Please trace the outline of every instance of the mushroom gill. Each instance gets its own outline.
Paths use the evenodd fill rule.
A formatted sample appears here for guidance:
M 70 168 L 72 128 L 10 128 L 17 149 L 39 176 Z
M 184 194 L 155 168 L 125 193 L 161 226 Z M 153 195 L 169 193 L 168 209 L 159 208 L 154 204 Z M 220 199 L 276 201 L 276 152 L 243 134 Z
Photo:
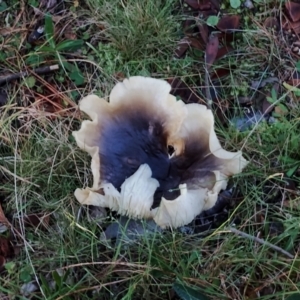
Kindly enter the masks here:
M 79 147 L 89 153 L 92 158 L 91 166 L 93 177 L 93 184 L 91 188 L 79 189 L 75 190 L 75 196 L 81 204 L 93 205 L 107 207 L 123 215 L 135 218 L 153 218 L 156 223 L 163 228 L 168 227 L 174 228 L 189 223 L 203 210 L 208 209 L 215 204 L 219 191 L 226 187 L 228 176 L 239 173 L 246 166 L 247 162 L 242 156 L 241 152 L 232 153 L 222 149 L 214 131 L 214 119 L 211 111 L 201 104 L 185 104 L 181 101 L 176 101 L 175 97 L 169 94 L 171 89 L 170 85 L 162 80 L 137 76 L 126 79 L 114 87 L 109 98 L 109 103 L 93 94 L 82 99 L 79 105 L 80 110 L 86 113 L 92 119 L 83 121 L 80 131 L 72 132 Z M 168 152 L 168 146 L 174 147 L 174 153 L 170 156 Z

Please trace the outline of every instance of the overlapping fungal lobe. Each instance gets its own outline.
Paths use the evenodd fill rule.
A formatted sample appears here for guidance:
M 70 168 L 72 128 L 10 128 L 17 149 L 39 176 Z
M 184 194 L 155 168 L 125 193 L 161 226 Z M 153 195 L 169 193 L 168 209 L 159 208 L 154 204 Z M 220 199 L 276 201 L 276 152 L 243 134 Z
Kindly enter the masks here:
M 170 90 L 169 84 L 161 80 L 141 77 L 133 77 L 116 85 L 110 95 L 110 103 L 95 96 L 88 96 L 80 101 L 80 109 L 90 116 L 91 120 L 83 121 L 81 129 L 73 133 L 78 145 L 92 156 L 92 171 L 94 180 L 93 187 L 82 190 L 78 189 L 74 192 L 76 197 L 82 204 L 90 204 L 104 206 L 133 217 L 152 217 L 151 207 L 153 203 L 153 195 L 159 185 L 159 181 L 167 177 L 169 172 L 170 163 L 168 151 L 168 140 L 179 131 L 182 122 L 186 114 L 186 110 L 183 102 L 179 101 L 169 94 Z
M 185 104 L 169 94 L 171 87 L 167 82 L 151 78 L 139 77 L 132 77 L 116 85 L 111 92 L 109 102 L 92 95 L 85 98 L 80 102 L 80 109 L 92 118 L 83 122 L 80 130 L 73 133 L 79 147 L 87 151 L 92 157 L 93 188 L 77 189 L 74 194 L 80 203 L 107 207 L 121 214 L 136 218 L 153 218 L 157 224 L 163 228 L 168 227 L 175 228 L 189 223 L 202 211 L 210 208 L 216 203 L 218 192 L 226 187 L 228 176 L 239 173 L 247 163 L 240 152 L 232 153 L 222 149 L 214 131 L 214 119 L 212 113 L 205 106 L 198 104 Z M 168 152 L 168 146 L 172 146 L 175 150 L 171 157 Z
M 154 219 L 161 227 L 178 227 L 189 223 L 201 212 L 214 206 L 217 200 L 218 195 L 221 190 L 226 188 L 228 177 L 238 173 L 247 165 L 247 161 L 243 158 L 241 152 L 228 152 L 222 148 L 216 136 L 214 129 L 214 119 L 211 111 L 202 105 L 196 104 L 188 104 L 186 106 L 188 113 L 181 126 L 180 130 L 177 134 L 177 139 L 174 144 L 176 154 L 170 159 L 171 167 L 171 173 L 173 177 L 180 178 L 179 183 L 179 187 L 180 195 L 173 199 L 167 192 L 168 197 L 163 197 Z

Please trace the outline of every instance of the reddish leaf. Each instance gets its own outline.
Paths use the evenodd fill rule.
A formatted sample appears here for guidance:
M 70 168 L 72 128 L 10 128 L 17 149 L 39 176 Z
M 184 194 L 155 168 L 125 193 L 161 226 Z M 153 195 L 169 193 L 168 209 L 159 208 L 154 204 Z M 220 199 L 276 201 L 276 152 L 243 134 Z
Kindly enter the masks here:
M 217 0 L 210 0 L 210 2 L 213 8 L 215 8 L 218 12 L 220 9 L 220 7 L 221 1 Z
M 185 83 L 178 78 L 171 78 L 167 80 L 170 84 L 172 88 L 171 90 L 171 94 L 172 94 L 179 97 L 186 103 L 197 103 L 201 102 L 201 99 L 194 90 L 194 89 L 190 87 Z
M 230 73 L 230 72 L 229 68 L 221 68 L 214 70 L 214 73 L 212 73 L 211 78 L 212 80 L 217 78 L 221 78 L 229 75 Z
M 292 75 L 289 80 L 285 81 L 288 82 L 286 83 L 292 86 L 299 87 L 300 85 L 300 72 L 296 71 L 295 70 L 292 74 Z
M 199 0 L 184 0 L 188 5 L 194 9 L 199 10 L 209 10 L 211 7 L 211 2 L 208 0 L 201 1 Z
M 0 107 L 6 104 L 8 100 L 8 96 L 7 95 L 4 91 L 0 91 Z
M 8 257 L 13 256 L 11 252 L 12 252 L 10 245 L 10 242 L 8 238 L 1 236 L 0 237 L 0 255 L 6 257 Z
M 271 103 L 265 98 L 263 101 L 262 106 L 262 112 L 265 114 L 270 113 L 273 109 L 273 107 Z
M 219 49 L 218 48 L 218 52 L 216 56 L 216 60 L 217 60 L 223 57 L 234 50 L 231 46 L 226 46 L 224 47 L 223 47 Z
M 209 31 L 207 24 L 199 24 L 198 27 L 201 37 L 205 45 L 206 44 L 207 44 L 208 41 Z
M 189 42 L 191 47 L 199 50 L 205 50 L 205 42 L 198 38 L 199 39 L 195 38 L 188 38 Z
M 300 4 L 298 3 L 287 1 L 285 4 L 286 9 L 289 16 L 293 22 L 296 22 L 300 20 Z
M 290 27 L 294 32 L 296 34 L 300 34 L 300 21 L 297 22 L 291 23 L 290 22 Z
M 50 218 L 49 214 L 43 213 L 39 213 L 35 214 L 31 214 L 26 216 L 24 216 L 23 221 L 26 227 L 27 226 L 35 228 L 46 229 L 47 229 L 49 225 Z
M 4 266 L 6 262 L 6 260 L 4 256 L 0 255 L 0 271 L 1 273 L 4 269 Z M 0 298 L 1 300 L 2 298 L 3 297 Z
M 193 20 L 188 19 L 183 22 L 183 30 L 186 36 L 187 35 L 191 35 L 195 33 L 194 26 L 195 28 L 195 21 Z
M 185 54 L 189 47 L 189 45 L 188 38 L 185 38 L 180 41 L 179 42 L 176 49 L 175 50 L 175 57 L 180 58 Z
M 221 31 L 223 31 L 224 32 L 238 29 L 240 24 L 240 17 L 236 15 L 231 15 L 229 16 L 225 16 L 220 19 L 216 27 Z
M 63 30 L 63 34 L 66 39 L 71 40 L 76 40 L 77 38 L 77 36 L 75 32 L 75 28 L 70 25 L 66 26 Z
M 0 223 L 7 225 L 9 224 L 9 223 L 6 217 L 5 216 L 4 212 L 1 205 L 0 206 Z
M 233 42 L 235 37 L 235 34 L 233 33 L 228 32 L 224 32 L 221 36 L 221 37 L 223 44 L 229 44 Z
M 268 29 L 268 28 L 278 30 L 279 28 L 279 24 L 278 20 L 274 17 L 271 17 L 271 16 L 267 18 L 266 19 L 264 22 L 264 27 Z
M 218 53 L 219 43 L 218 37 L 214 36 L 210 36 L 209 40 L 206 47 L 205 56 L 205 61 L 207 68 L 210 68 L 211 66 L 214 62 L 216 58 Z

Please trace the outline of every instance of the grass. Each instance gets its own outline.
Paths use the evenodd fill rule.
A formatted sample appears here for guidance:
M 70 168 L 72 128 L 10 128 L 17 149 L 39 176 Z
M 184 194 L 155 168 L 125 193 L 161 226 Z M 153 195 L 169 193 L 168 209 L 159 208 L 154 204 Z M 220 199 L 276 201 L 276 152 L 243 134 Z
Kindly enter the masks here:
M 125 76 L 144 75 L 167 79 L 178 77 L 198 91 L 202 93 L 203 66 L 203 51 L 190 50 L 185 58 L 175 60 L 173 54 L 178 41 L 184 36 L 181 21 L 190 14 L 175 1 L 121 1 L 89 0 L 85 6 L 77 6 L 71 1 L 65 1 L 62 9 L 74 16 L 69 19 L 77 40 L 84 41 L 79 48 L 57 50 L 57 45 L 66 40 L 58 23 L 52 20 L 55 31 L 48 26 L 49 40 L 45 39 L 33 46 L 28 44 L 24 28 L 34 29 L 30 16 L 38 2 L 6 1 L 7 8 L 0 12 L 2 28 L 4 18 L 16 34 L 0 36 L 0 58 L 3 69 L 18 72 L 28 66 L 37 66 L 40 59 L 48 64 L 60 64 L 60 71 L 40 76 L 34 76 L 7 84 L 1 88 L 8 95 L 6 104 L 0 107 L 0 198 L 5 214 L 15 229 L 10 236 L 8 231 L 1 233 L 2 237 L 10 237 L 14 247 L 7 257 L 0 279 L 0 296 L 9 299 L 178 299 L 172 287 L 175 282 L 189 293 L 189 288 L 197 288 L 197 299 L 204 299 L 204 294 L 211 299 L 287 299 L 291 295 L 299 292 L 299 258 L 290 259 L 258 242 L 237 236 L 230 231 L 230 225 L 255 237 L 260 237 L 285 250 L 297 254 L 300 240 L 299 229 L 300 212 L 299 207 L 299 106 L 295 93 L 281 88 L 277 92 L 274 106 L 277 108 L 276 123 L 269 125 L 264 122 L 245 132 L 239 132 L 232 126 L 218 125 L 216 130 L 224 148 L 234 151 L 242 148 L 245 155 L 251 162 L 245 171 L 231 181 L 235 195 L 227 209 L 228 218 L 215 229 L 187 235 L 177 230 L 143 236 L 129 246 L 126 241 L 108 245 L 99 238 L 103 229 L 114 220 L 115 215 L 110 213 L 104 222 L 95 222 L 88 208 L 80 207 L 73 195 L 74 189 L 91 183 L 90 158 L 77 147 L 71 132 L 79 128 L 81 117 L 76 110 L 76 104 L 81 97 L 91 92 L 107 97 L 113 85 Z M 258 92 L 251 88 L 252 82 L 275 77 L 284 82 L 295 69 L 297 61 L 287 50 L 282 35 L 263 27 L 263 15 L 272 15 L 268 4 L 258 5 L 258 15 L 253 15 L 245 9 L 241 11 L 242 29 L 233 43 L 236 51 L 215 62 L 213 69 L 225 68 L 229 71 L 225 78 L 213 82 L 218 88 L 218 100 L 231 108 L 224 112 L 226 122 L 240 115 L 245 108 L 239 101 L 240 97 L 259 98 Z M 26 225 L 25 216 L 30 214 L 43 214 L 44 222 L 34 226 Z M 273 84 L 268 82 L 261 92 L 272 98 Z M 288 115 L 279 109 L 279 104 L 288 108 Z M 251 106 L 257 109 L 262 105 L 254 100 Z M 28 57 L 35 58 L 28 62 Z

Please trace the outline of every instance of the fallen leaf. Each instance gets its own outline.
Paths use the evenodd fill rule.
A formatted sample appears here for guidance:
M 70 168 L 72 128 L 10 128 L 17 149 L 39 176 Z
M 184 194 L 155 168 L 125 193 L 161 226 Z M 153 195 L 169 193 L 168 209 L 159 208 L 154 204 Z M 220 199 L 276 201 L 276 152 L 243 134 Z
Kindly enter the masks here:
M 188 86 L 188 85 L 178 78 L 172 78 L 167 80 L 171 86 L 171 94 L 172 94 L 179 97 L 186 103 L 198 103 L 202 101 L 202 99 L 197 94 L 194 90 L 194 89 Z
M 219 47 L 219 42 L 218 37 L 214 36 L 210 36 L 209 40 L 206 47 L 205 56 L 205 61 L 207 68 L 210 68 L 213 64 L 217 56 Z
M 300 4 L 295 2 L 287 1 L 285 4 L 286 9 L 289 16 L 293 22 L 296 22 L 300 20 Z
M 64 29 L 63 33 L 64 37 L 69 40 L 76 40 L 77 38 L 77 36 L 74 30 L 74 29 L 75 28 L 70 25 L 69 25 Z
M 6 260 L 4 256 L 0 255 L 0 272 L 1 272 L 6 268 L 4 266 L 6 262 Z M 0 297 L 1 300 L 3 298 L 1 297 Z
M 198 26 L 199 32 L 204 43 L 205 44 L 207 44 L 208 41 L 209 31 L 207 24 L 203 23 L 204 24 L 199 24 Z
M 277 19 L 278 18 L 272 17 L 271 16 L 267 18 L 266 19 L 264 22 L 264 26 L 265 28 L 269 28 L 277 30 L 279 29 L 279 23 Z
M 288 109 L 283 105 L 280 106 L 280 105 L 276 106 L 275 106 L 274 110 L 277 115 L 284 116 L 288 114 Z
M 199 10 L 207 10 L 211 9 L 211 5 L 210 1 L 207 1 L 203 0 L 205 1 L 201 0 L 203 1 L 197 0 L 184 0 L 188 5 L 194 9 Z
M 2 208 L 1 203 L 0 206 L 0 223 L 2 223 L 6 225 L 10 224 L 9 223 L 6 217 Z
M 175 50 L 175 57 L 178 58 L 184 57 L 183 56 L 189 48 L 189 45 L 188 38 L 183 38 L 185 39 L 180 40 Z
M 273 109 L 273 107 L 271 103 L 265 98 L 263 101 L 262 106 L 262 110 L 263 114 L 266 114 L 270 113 Z
M 175 56 L 178 58 L 180 58 L 185 54 L 189 47 L 194 48 L 200 50 L 204 50 L 205 48 L 205 43 L 203 42 L 199 39 L 192 37 L 186 37 L 180 41 L 175 51 Z
M 234 51 L 234 49 L 230 46 L 224 46 L 226 47 L 219 48 L 216 56 L 216 60 L 217 60 L 223 57 L 229 53 L 230 52 Z
M 192 38 L 188 38 L 189 43 L 191 47 L 199 50 L 205 50 L 205 44 L 206 44 L 205 42 L 200 40 L 201 39 L 194 38 L 190 37 Z
M 49 214 L 45 213 L 39 213 L 35 214 L 32 214 L 24 216 L 23 219 L 24 225 L 30 227 L 42 229 L 47 229 L 49 226 L 50 217 Z
M 228 16 L 224 16 L 221 18 L 216 26 L 219 30 L 224 32 L 229 31 L 235 30 L 239 28 L 240 24 L 240 17 L 236 15 L 232 15 Z
M 8 100 L 8 96 L 7 96 L 6 92 L 2 91 L 0 91 L 0 107 L 5 105 L 6 104 Z M 1 208 L 0 210 L 0 215 L 1 213 Z
M 184 21 L 183 26 L 183 30 L 186 35 L 193 35 L 195 32 L 195 21 L 193 20 L 188 19 Z
M 215 69 L 213 73 L 212 73 L 210 77 L 211 77 L 212 80 L 218 78 L 219 79 L 223 77 L 228 76 L 233 69 L 231 67 L 231 71 L 229 68 L 218 68 L 220 69 Z
M 12 252 L 12 250 L 10 246 L 10 242 L 8 238 L 1 236 L 0 237 L 0 255 L 5 257 L 9 257 L 13 256 L 11 252 Z
M 290 79 L 286 81 L 287 84 L 291 86 L 299 87 L 300 85 L 300 73 L 297 71 L 293 72 L 293 73 Z

